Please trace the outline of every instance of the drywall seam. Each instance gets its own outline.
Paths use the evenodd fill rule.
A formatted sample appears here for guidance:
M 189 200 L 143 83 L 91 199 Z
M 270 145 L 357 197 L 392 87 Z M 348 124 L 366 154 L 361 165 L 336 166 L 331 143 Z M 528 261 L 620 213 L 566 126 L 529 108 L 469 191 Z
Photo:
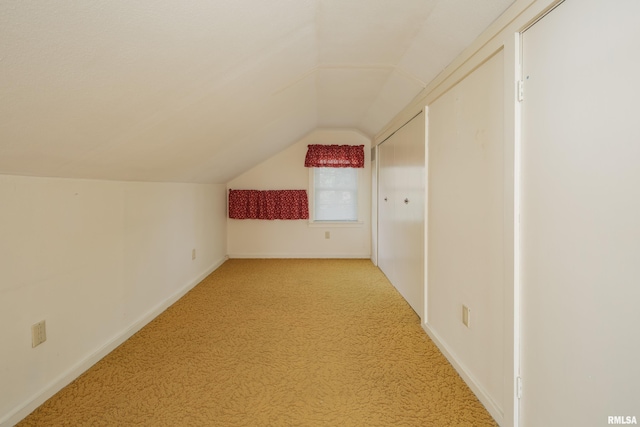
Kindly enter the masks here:
M 225 256 L 216 261 L 201 274 L 137 319 L 127 328 L 75 365 L 26 401 L 23 405 L 19 407 L 0 420 L 0 427 L 12 427 L 28 415 L 63 388 L 73 381 L 112 351 L 136 333 L 172 305 L 224 263 L 229 258 Z

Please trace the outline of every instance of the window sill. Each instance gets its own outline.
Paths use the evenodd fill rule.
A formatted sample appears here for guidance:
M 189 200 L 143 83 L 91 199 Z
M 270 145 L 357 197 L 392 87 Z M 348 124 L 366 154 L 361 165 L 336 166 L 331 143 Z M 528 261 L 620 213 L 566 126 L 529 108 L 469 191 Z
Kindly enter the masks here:
M 363 227 L 364 223 L 363 221 L 311 221 L 307 222 L 309 227 L 321 227 L 325 228 L 329 227 L 336 228 Z

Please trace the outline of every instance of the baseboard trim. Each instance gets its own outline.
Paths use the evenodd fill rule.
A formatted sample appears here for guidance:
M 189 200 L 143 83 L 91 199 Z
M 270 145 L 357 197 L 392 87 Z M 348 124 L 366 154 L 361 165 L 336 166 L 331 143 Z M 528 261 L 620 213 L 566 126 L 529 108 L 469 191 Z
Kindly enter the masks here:
M 428 324 L 423 322 L 421 326 L 447 359 L 469 387 L 499 425 L 504 425 L 504 412 L 500 407 L 490 396 L 478 381 L 458 359 L 441 338 Z
M 235 253 L 237 254 L 230 253 L 228 258 L 245 259 L 371 259 L 371 253 L 354 254 L 334 253 L 321 254 L 309 253 Z
M 59 391 L 70 383 L 145 326 L 197 285 L 226 261 L 227 256 L 216 261 L 201 274 L 137 319 L 130 326 L 107 342 L 91 354 L 77 363 L 28 400 L 24 404 L 8 414 L 0 421 L 0 427 L 11 427 L 18 423 Z

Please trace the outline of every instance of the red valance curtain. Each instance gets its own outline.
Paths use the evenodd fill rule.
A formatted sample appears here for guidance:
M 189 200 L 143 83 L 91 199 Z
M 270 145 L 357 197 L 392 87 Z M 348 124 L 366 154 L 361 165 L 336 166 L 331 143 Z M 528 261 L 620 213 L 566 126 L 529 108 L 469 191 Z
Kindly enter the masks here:
M 309 218 L 308 201 L 306 190 L 268 190 L 264 191 L 254 190 L 230 190 L 229 195 L 229 218 L 238 219 L 293 220 Z
M 308 149 L 305 160 L 305 167 L 322 167 L 345 168 L 364 168 L 364 145 L 308 145 Z

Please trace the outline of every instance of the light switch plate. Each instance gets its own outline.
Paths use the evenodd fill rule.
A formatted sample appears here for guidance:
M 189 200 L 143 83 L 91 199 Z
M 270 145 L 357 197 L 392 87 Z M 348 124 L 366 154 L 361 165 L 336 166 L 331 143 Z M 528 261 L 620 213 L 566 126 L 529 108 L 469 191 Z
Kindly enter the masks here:
M 468 328 L 470 325 L 470 310 L 467 306 L 463 304 L 462 307 L 462 323 Z

